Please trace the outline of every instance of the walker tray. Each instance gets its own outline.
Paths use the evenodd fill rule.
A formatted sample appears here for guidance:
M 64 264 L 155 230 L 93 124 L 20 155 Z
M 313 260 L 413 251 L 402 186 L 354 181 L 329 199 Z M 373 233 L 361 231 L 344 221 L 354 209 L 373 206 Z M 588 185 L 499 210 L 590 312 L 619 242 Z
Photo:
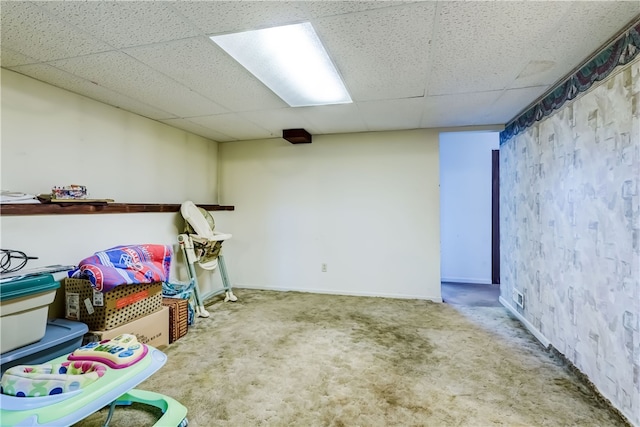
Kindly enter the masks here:
M 137 343 L 135 336 L 125 334 L 114 339 L 86 345 L 69 354 L 51 360 L 46 364 L 57 365 L 77 361 L 102 364 L 100 377 L 82 388 L 57 394 L 34 397 L 19 397 L 15 395 L 0 394 L 0 426 L 48 426 L 52 427 L 69 426 L 110 404 L 127 404 L 137 402 L 158 407 L 165 413 L 154 426 L 173 426 L 186 425 L 186 408 L 174 399 L 157 393 L 132 389 L 137 385 L 149 377 L 164 365 L 167 359 L 164 353 L 150 346 Z M 13 368 L 27 373 L 41 365 L 21 365 Z

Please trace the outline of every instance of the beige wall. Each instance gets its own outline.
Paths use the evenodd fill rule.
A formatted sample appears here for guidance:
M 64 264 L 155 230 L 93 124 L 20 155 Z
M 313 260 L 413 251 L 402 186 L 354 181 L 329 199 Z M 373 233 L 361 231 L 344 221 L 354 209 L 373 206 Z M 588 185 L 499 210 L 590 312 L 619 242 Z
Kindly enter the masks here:
M 113 198 L 117 202 L 140 203 L 179 203 L 190 198 L 198 203 L 217 203 L 217 143 L 119 109 L 95 101 L 3 69 L 1 84 L 1 186 L 3 190 L 21 191 L 32 194 L 49 193 L 54 185 L 84 184 L 93 198 Z M 0 244 L 3 249 L 15 249 L 40 258 L 29 262 L 28 268 L 56 264 L 72 265 L 95 252 L 117 245 L 146 243 L 173 244 L 184 223 L 178 213 L 90 215 L 0 216 Z
M 430 130 L 314 136 L 312 144 L 292 145 L 282 139 L 221 143 L 219 171 L 221 204 L 235 204 L 235 212 L 215 213 L 217 229 L 234 234 L 234 238 L 225 243 L 227 266 L 233 282 L 240 286 L 275 289 L 289 289 L 314 292 L 420 298 L 441 301 L 440 276 L 438 132 Z M 327 272 L 320 271 L 323 263 L 327 264 Z
M 236 205 L 235 212 L 214 212 L 218 230 L 235 234 L 225 245 L 228 270 L 233 285 L 350 294 L 425 298 L 440 301 L 439 199 L 438 174 L 438 132 L 427 130 L 341 135 L 315 136 L 313 144 L 294 146 L 281 139 L 219 144 L 8 71 L 2 70 L 2 188 L 35 194 L 49 192 L 52 185 L 84 184 L 95 198 L 114 198 L 117 202 L 178 203 L 188 199 L 198 202 Z M 122 244 L 152 243 L 173 244 L 183 224 L 179 214 L 136 214 L 86 215 L 1 216 L 1 248 L 18 249 L 40 258 L 28 265 L 75 264 L 96 251 Z M 204 294 L 221 286 L 219 276 L 210 277 L 201 275 Z M 215 189 L 220 179 L 220 201 Z M 327 263 L 327 272 L 321 272 L 321 263 Z M 183 268 L 177 278 L 184 279 Z
M 114 198 L 117 202 L 134 203 L 180 203 L 186 198 L 202 203 L 215 203 L 217 199 L 216 169 L 217 165 L 217 143 L 169 126 L 89 99 L 4 69 L 2 69 L 2 127 L 1 131 L 2 143 L 1 177 L 2 189 L 20 191 L 35 194 L 50 192 L 52 185 L 86 184 L 92 198 Z

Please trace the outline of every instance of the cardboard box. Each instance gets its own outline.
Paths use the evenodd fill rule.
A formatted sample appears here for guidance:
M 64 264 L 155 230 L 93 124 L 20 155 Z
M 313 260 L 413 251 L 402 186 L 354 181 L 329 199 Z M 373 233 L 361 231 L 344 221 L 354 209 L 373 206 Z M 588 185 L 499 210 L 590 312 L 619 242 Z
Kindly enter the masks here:
M 162 306 L 162 283 L 120 285 L 105 293 L 95 291 L 88 280 L 72 278 L 68 278 L 64 281 L 66 305 L 65 317 L 70 320 L 80 321 L 87 324 L 90 330 L 98 330 L 102 331 L 109 330 L 160 310 Z
M 103 331 L 89 331 L 84 337 L 83 344 L 90 342 L 101 341 L 107 339 L 112 339 L 124 333 L 134 334 L 140 342 L 160 349 L 169 345 L 169 307 L 161 307 L 161 310 L 133 321 L 109 330 Z

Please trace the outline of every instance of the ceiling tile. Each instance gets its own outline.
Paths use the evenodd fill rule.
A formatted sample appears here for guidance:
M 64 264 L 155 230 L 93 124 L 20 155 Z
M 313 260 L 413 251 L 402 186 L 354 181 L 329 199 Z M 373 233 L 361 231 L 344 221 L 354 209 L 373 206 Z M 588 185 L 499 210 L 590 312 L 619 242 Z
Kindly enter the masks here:
M 571 6 L 571 2 L 440 2 L 433 60 L 430 73 L 431 79 L 426 92 L 430 95 L 440 95 L 503 89 L 510 84 L 531 59 L 546 59 L 544 58 L 531 58 L 531 48 L 539 44 L 551 32 L 556 30 L 563 15 Z
M 179 14 L 169 7 L 170 2 L 134 1 L 109 1 L 105 2 L 93 1 L 84 2 L 76 1 L 44 1 L 39 3 L 52 13 L 83 30 L 90 32 L 100 39 L 117 48 L 154 43 L 196 36 L 202 34 Z
M 171 6 L 178 11 L 197 26 L 201 31 L 208 35 L 230 32 L 242 31 L 251 29 L 264 28 L 291 23 L 295 23 L 308 18 L 301 5 L 305 2 L 287 1 L 185 1 L 183 2 L 173 2 Z
M 343 77 L 346 85 L 354 101 L 360 101 L 393 98 L 404 98 L 424 95 L 425 83 L 425 72 L 428 65 L 431 30 L 436 2 L 422 2 L 399 7 L 380 9 L 320 19 L 314 23 L 316 30 Z
M 318 1 L 310 1 L 304 2 L 304 6 L 309 13 L 309 16 L 313 18 L 341 15 L 375 9 L 399 6 L 411 3 L 415 3 L 415 1 L 331 1 L 322 0 Z
M 344 104 L 324 106 L 318 106 L 303 108 L 301 112 L 308 120 L 312 124 L 308 130 L 318 134 L 340 133 L 359 132 L 367 130 L 366 125 L 356 104 L 352 103 L 350 104 Z
M 275 134 L 258 126 L 250 121 L 237 114 L 222 114 L 218 115 L 190 118 L 189 121 L 214 130 L 227 135 L 236 140 L 263 139 L 277 137 L 281 137 L 281 134 Z
M 580 60 L 584 59 L 608 40 L 634 19 L 640 18 L 640 1 L 606 1 L 592 2 L 579 1 L 573 2 L 572 7 L 563 18 L 562 23 L 543 48 L 552 49 L 555 43 L 562 42 L 577 50 L 576 54 L 581 56 Z
M 555 59 L 551 58 L 556 55 L 548 54 L 544 54 L 536 56 L 532 55 L 535 58 L 546 58 L 544 59 L 532 59 L 528 62 L 511 83 L 507 85 L 507 88 L 522 88 L 539 86 L 544 85 L 549 85 L 559 80 L 568 69 L 572 69 L 572 65 L 571 55 L 560 56 Z
M 72 26 L 68 25 L 32 4 L 24 1 L 3 1 L 1 17 L 1 38 L 3 46 L 12 50 L 40 61 L 46 61 L 111 50 L 112 47 L 96 39 Z
M 396 100 L 374 101 L 364 102 L 358 103 L 358 108 L 369 131 L 403 129 L 415 129 L 420 127 L 421 120 L 424 103 L 424 98 L 409 98 Z
M 278 109 L 240 113 L 240 116 L 264 129 L 268 130 L 273 136 L 282 136 L 282 129 L 303 128 L 310 132 L 316 131 L 311 128 L 311 124 L 306 118 L 299 108 L 282 108 Z
M 243 67 L 205 36 L 152 45 L 127 49 L 124 51 L 129 55 L 157 70 L 224 107 L 234 111 L 243 111 L 260 110 L 268 108 L 282 108 L 286 106 L 284 102 Z
M 218 142 L 223 142 L 232 141 L 236 139 L 222 133 L 216 131 L 210 128 L 202 126 L 186 119 L 169 119 L 167 120 L 159 120 L 166 124 L 192 133 L 207 138 L 211 139 Z
M 40 62 L 40 61 L 10 49 L 3 45 L 0 45 L 0 63 L 2 67 L 7 68 L 22 65 L 36 63 Z
M 535 87 L 529 87 L 525 88 L 511 89 L 504 91 L 496 101 L 487 108 L 483 110 L 482 116 L 487 122 L 500 123 L 506 124 L 547 91 L 550 86 L 539 86 Z
M 212 101 L 199 95 L 162 74 L 150 68 L 121 52 L 109 52 L 100 54 L 91 55 L 53 62 L 51 65 L 105 87 L 135 99 L 141 100 L 160 109 L 168 112 L 178 117 L 186 117 L 226 112 L 226 110 Z
M 620 30 L 622 26 L 640 13 L 640 1 L 625 1 L 599 2 L 580 1 L 572 3 L 572 7 L 565 13 L 560 24 L 556 30 L 551 32 L 537 44 L 531 46 L 530 56 L 532 60 L 516 77 L 515 81 L 509 86 L 512 88 L 520 88 L 539 85 L 551 85 L 558 82 L 572 70 L 579 66 Z M 545 63 L 554 64 L 550 67 L 541 69 L 541 65 Z
M 153 119 L 165 119 L 174 117 L 172 114 L 158 109 L 152 106 L 106 88 L 46 64 L 33 64 L 12 68 L 13 71 L 29 76 L 38 80 L 47 82 L 55 86 L 122 109 L 139 115 Z
M 498 98 L 502 93 L 502 91 L 486 91 L 488 92 L 469 93 L 448 95 L 434 96 L 427 97 L 423 104 L 423 114 L 420 127 L 426 128 L 441 127 L 449 127 L 492 124 L 480 119 L 478 112 L 482 112 L 489 108 Z

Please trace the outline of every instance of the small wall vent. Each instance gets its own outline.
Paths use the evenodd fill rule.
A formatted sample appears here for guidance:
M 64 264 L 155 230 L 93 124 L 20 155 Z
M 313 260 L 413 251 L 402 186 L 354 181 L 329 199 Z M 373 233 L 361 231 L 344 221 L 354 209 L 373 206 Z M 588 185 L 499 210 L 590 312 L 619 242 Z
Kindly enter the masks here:
M 514 288 L 512 291 L 512 298 L 515 303 L 521 308 L 524 309 L 524 295 L 516 289 Z

